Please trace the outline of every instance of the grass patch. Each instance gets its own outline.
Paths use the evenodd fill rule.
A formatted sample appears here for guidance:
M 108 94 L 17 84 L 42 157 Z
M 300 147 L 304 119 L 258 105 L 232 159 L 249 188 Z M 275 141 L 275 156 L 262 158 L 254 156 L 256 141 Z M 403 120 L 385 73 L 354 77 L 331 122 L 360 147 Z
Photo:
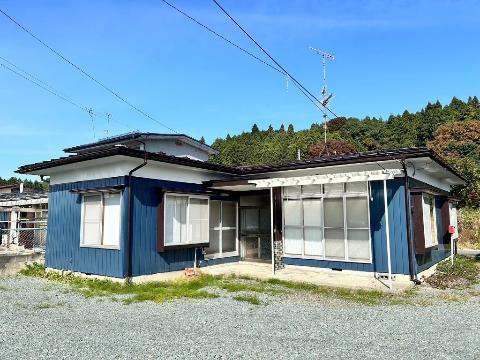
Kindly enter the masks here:
M 249 303 L 253 305 L 261 305 L 262 303 L 256 296 L 252 296 L 238 295 L 239 296 L 234 296 L 233 299 L 237 301 L 245 302 Z
M 53 281 L 70 285 L 72 289 L 86 297 L 92 297 L 103 296 L 114 297 L 122 295 L 128 295 L 121 300 L 126 304 L 150 300 L 158 303 L 183 298 L 192 298 L 196 299 L 209 298 L 215 298 L 219 296 L 200 289 L 215 283 L 215 278 L 212 276 L 205 275 L 189 280 L 184 280 L 164 282 L 153 282 L 141 284 L 126 284 L 107 280 L 89 279 L 71 275 L 62 275 L 51 272 L 46 272 L 44 267 L 39 264 L 26 265 L 26 267 L 19 273 L 23 275 L 44 278 Z
M 450 260 L 446 260 L 439 263 L 434 274 L 425 280 L 434 288 L 445 289 L 449 288 L 454 289 L 465 289 L 479 282 L 480 272 L 479 261 L 478 259 L 462 256 L 456 256 L 454 259 L 454 264 L 452 265 Z
M 65 304 L 61 302 L 57 303 L 52 303 L 45 302 L 38 304 L 34 306 L 34 309 L 39 310 L 54 308 L 56 308 L 64 306 Z
M 116 301 L 121 301 L 126 304 L 145 301 L 153 301 L 159 303 L 183 298 L 198 299 L 216 298 L 220 296 L 207 291 L 207 288 L 219 288 L 231 293 L 243 293 L 232 298 L 238 301 L 242 301 L 257 305 L 262 304 L 255 294 L 284 295 L 296 293 L 307 293 L 315 296 L 339 299 L 371 306 L 382 305 L 420 304 L 417 295 L 417 288 L 411 288 L 402 293 L 392 293 L 374 290 L 361 290 L 320 286 L 302 282 L 294 282 L 275 279 L 262 280 L 249 277 L 243 277 L 232 275 L 224 277 L 220 276 L 204 275 L 190 279 L 160 282 L 152 282 L 140 284 L 129 284 L 114 282 L 106 280 L 91 279 L 70 275 L 61 275 L 51 272 L 46 272 L 43 266 L 38 264 L 26 266 L 20 273 L 24 275 L 38 277 L 70 285 L 70 289 L 87 297 L 107 296 Z

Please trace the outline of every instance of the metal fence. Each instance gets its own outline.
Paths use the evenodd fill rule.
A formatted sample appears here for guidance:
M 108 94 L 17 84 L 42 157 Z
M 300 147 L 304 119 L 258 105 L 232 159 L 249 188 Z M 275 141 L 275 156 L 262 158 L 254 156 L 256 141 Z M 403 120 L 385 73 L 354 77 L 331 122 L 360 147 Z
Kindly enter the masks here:
M 0 245 L 11 247 L 18 247 L 31 250 L 40 251 L 45 250 L 47 234 L 47 220 L 19 220 L 14 222 L 8 221 L 0 221 Z

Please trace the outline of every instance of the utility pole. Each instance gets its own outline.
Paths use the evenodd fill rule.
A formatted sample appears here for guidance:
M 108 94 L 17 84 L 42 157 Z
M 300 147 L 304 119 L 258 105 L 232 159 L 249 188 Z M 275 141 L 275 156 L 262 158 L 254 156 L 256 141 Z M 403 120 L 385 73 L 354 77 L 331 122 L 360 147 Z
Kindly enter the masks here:
M 321 93 L 321 105 L 327 109 L 329 103 L 333 97 L 333 93 L 327 95 L 326 72 L 326 61 L 328 60 L 332 61 L 336 59 L 334 55 L 321 50 L 310 46 L 309 48 L 313 51 L 318 55 L 322 56 L 323 79 L 323 83 Z M 324 136 L 324 151 L 329 155 L 327 147 L 327 117 L 326 113 L 323 114 Z

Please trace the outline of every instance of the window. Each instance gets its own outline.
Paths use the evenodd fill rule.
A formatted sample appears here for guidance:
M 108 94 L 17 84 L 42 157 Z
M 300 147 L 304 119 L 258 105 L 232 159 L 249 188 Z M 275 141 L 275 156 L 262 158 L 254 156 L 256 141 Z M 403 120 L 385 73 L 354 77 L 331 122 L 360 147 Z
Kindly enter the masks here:
M 165 246 L 197 244 L 209 243 L 209 230 L 208 226 L 209 220 L 208 202 L 208 197 L 195 196 L 176 194 L 165 194 Z
M 237 205 L 235 202 L 227 201 L 210 201 L 210 239 L 209 246 L 206 250 L 207 255 L 218 256 L 225 256 L 237 254 Z
M 87 247 L 98 247 L 119 248 L 120 244 L 120 211 L 121 193 L 95 193 L 93 194 L 84 194 L 82 198 L 82 212 L 81 245 Z
M 318 185 L 293 186 L 284 188 L 284 253 L 288 255 L 344 261 L 371 262 L 371 245 L 369 223 L 368 182 L 353 182 Z
M 422 196 L 423 218 L 425 245 L 426 248 L 432 247 L 438 245 L 437 233 L 436 222 L 436 218 L 435 197 L 432 195 L 424 193 Z

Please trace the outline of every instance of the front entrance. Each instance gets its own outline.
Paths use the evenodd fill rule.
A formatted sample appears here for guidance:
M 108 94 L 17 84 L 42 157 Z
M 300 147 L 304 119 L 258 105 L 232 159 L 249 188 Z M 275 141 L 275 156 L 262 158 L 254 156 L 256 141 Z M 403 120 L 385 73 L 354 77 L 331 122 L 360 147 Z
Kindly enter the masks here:
M 252 194 L 240 196 L 239 209 L 239 224 L 240 256 L 242 260 L 255 261 L 271 261 L 272 252 L 271 245 L 270 210 L 270 196 L 269 192 L 258 191 Z

